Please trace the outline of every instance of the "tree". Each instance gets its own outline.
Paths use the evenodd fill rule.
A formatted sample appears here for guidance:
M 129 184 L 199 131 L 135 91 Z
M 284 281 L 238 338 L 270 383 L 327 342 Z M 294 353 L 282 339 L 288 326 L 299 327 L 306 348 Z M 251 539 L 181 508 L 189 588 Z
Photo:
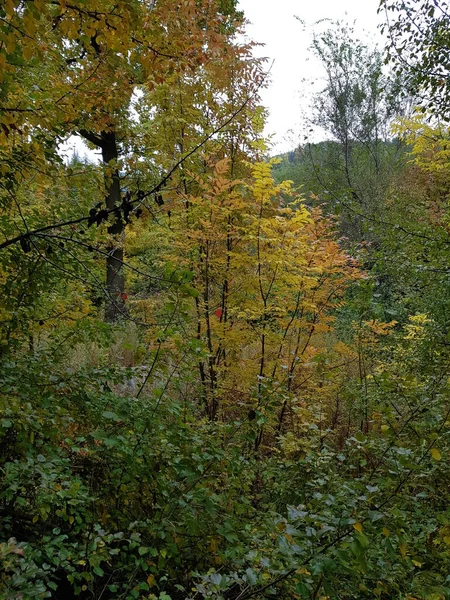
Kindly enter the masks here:
M 201 409 L 213 420 L 227 420 L 229 415 L 256 411 L 267 426 L 265 430 L 272 439 L 281 431 L 287 431 L 286 421 L 297 422 L 299 397 L 306 398 L 317 383 L 314 366 L 327 364 L 322 373 L 339 361 L 346 365 L 342 353 L 325 345 L 321 337 L 333 329 L 334 312 L 348 286 L 360 273 L 352 261 L 332 239 L 330 226 L 317 210 L 310 214 L 287 182 L 276 185 L 272 179 L 270 163 L 256 163 L 248 168 L 227 156 L 221 145 L 217 149 L 219 161 L 213 156 L 206 161 L 203 174 L 187 173 L 191 181 L 187 192 L 180 187 L 178 201 L 172 201 L 166 235 L 160 239 L 160 260 L 177 268 L 180 273 L 192 272 L 192 301 L 185 307 L 186 323 L 182 326 L 183 336 L 195 340 L 197 351 L 197 388 Z M 255 446 L 260 444 L 263 436 L 261 427 Z M 181 331 L 174 325 L 175 339 Z
M 395 66 L 397 73 L 401 73 L 404 78 L 407 91 L 413 94 L 421 105 L 423 111 L 429 111 L 438 118 L 448 122 L 450 109 L 450 61 L 449 57 L 450 41 L 450 15 L 447 2 L 438 0 L 380 0 L 379 12 L 384 11 L 386 19 L 381 28 L 387 37 L 387 61 L 391 61 Z
M 121 238 L 133 205 L 130 193 L 125 194 L 120 175 L 130 157 L 126 155 L 131 133 L 135 131 L 131 114 L 133 94 L 140 88 L 146 90 L 162 84 L 176 73 L 180 78 L 185 73 L 201 69 L 211 59 L 218 60 L 221 55 L 240 54 L 234 38 L 241 16 L 235 11 L 234 2 L 204 2 L 201 8 L 196 1 L 136 2 L 114 5 L 101 1 L 88 7 L 82 2 L 24 2 L 12 0 L 2 9 L 0 61 L 4 67 L 2 84 L 3 102 L 0 107 L 2 134 L 7 151 L 3 157 L 10 182 L 20 179 L 24 163 L 41 167 L 57 160 L 57 148 L 59 141 L 68 135 L 77 133 L 101 150 L 105 180 L 104 189 L 96 206 L 91 207 L 90 224 L 109 221 L 110 243 L 106 252 L 107 320 L 114 321 L 124 312 L 123 242 Z
M 426 123 L 422 115 L 417 115 L 413 118 L 400 120 L 395 126 L 395 131 L 410 149 L 407 162 L 391 183 L 386 193 L 385 210 L 379 214 L 373 224 L 379 243 L 378 248 L 372 252 L 372 272 L 379 282 L 377 296 L 386 313 L 402 323 L 410 314 L 419 313 L 428 315 L 444 333 L 448 330 L 448 253 L 449 249 L 448 230 L 448 208 L 449 180 L 448 175 L 449 135 L 448 126 Z
M 315 124 L 321 127 L 335 138 L 349 151 L 348 144 L 358 142 L 373 145 L 373 158 L 376 169 L 378 165 L 378 146 L 380 142 L 390 138 L 390 124 L 399 110 L 393 87 L 397 82 L 393 82 L 383 73 L 381 53 L 355 37 L 353 28 L 341 22 L 337 22 L 323 33 L 314 35 L 312 50 L 321 63 L 325 71 L 326 85 L 323 91 L 315 96 Z
M 390 128 L 396 116 L 405 110 L 405 104 L 400 102 L 397 93 L 402 80 L 387 73 L 383 68 L 381 52 L 355 37 L 354 28 L 337 21 L 322 33 L 316 33 L 313 40 L 312 49 L 325 71 L 325 88 L 314 96 L 312 125 L 320 127 L 330 139 L 326 142 L 314 145 L 306 144 L 302 150 L 305 162 L 311 164 L 307 176 L 317 184 L 311 191 L 323 198 L 324 190 L 333 211 L 340 213 L 343 233 L 354 241 L 361 240 L 366 235 L 364 215 L 369 215 L 376 211 L 398 161 L 399 148 L 392 138 Z

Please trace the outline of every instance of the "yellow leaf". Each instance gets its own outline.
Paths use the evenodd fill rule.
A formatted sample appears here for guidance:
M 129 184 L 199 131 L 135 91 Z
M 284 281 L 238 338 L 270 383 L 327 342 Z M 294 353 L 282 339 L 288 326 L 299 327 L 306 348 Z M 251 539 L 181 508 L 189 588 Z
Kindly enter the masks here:
M 14 35 L 11 34 L 7 36 L 6 41 L 6 48 L 7 54 L 12 54 L 14 51 L 16 44 L 16 39 Z
M 147 582 L 150 588 L 154 586 L 156 582 L 155 578 L 153 574 L 150 574 L 147 578 Z
M 406 557 L 406 545 L 404 543 L 400 543 L 399 547 L 401 555 L 403 559 Z
M 34 52 L 34 48 L 29 44 L 25 45 L 23 45 L 22 52 L 23 58 L 28 61 L 29 60 L 33 57 Z
M 383 424 L 381 427 L 381 431 L 383 432 L 387 432 L 390 428 L 390 426 L 386 424 Z
M 360 522 L 356 522 L 358 523 L 353 524 L 354 529 L 358 531 L 360 533 L 362 533 L 363 529 L 362 523 Z
M 212 552 L 216 552 L 218 548 L 218 542 L 216 538 L 212 538 L 210 542 L 209 547 Z
M 30 12 L 28 12 L 23 15 L 22 21 L 23 27 L 25 31 L 29 36 L 33 36 L 35 33 L 35 22 Z
M 4 7 L 8 16 L 13 16 L 15 11 L 14 3 L 13 0 L 6 0 Z
M 388 538 L 390 535 L 390 531 L 385 527 L 383 527 L 383 530 L 382 530 L 385 537 Z
M 0 53 L 0 74 L 5 70 L 6 64 L 6 56 L 2 53 Z
M 438 461 L 441 459 L 441 455 L 440 451 L 436 448 L 432 448 L 430 451 L 431 455 L 434 460 Z

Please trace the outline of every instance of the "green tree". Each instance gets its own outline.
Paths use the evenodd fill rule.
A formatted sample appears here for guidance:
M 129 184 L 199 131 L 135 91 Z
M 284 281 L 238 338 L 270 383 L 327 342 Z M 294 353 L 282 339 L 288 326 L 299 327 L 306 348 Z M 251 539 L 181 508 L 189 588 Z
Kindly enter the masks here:
M 406 90 L 414 95 L 424 111 L 428 110 L 439 119 L 449 120 L 450 104 L 450 61 L 449 57 L 450 41 L 450 14 L 447 2 L 439 0 L 380 0 L 379 12 L 385 12 L 385 22 L 381 28 L 386 37 L 387 60 L 393 63 L 397 71 L 404 78 Z
M 315 33 L 311 50 L 320 62 L 325 72 L 325 88 L 314 95 L 312 125 L 319 127 L 328 136 L 328 141 L 320 144 L 306 144 L 302 149 L 303 160 L 309 165 L 307 180 L 315 180 L 319 183 L 312 191 L 335 212 L 339 213 L 343 233 L 353 241 L 359 241 L 370 236 L 365 219 L 377 210 L 390 179 L 398 164 L 398 159 L 401 149 L 392 136 L 390 128 L 395 116 L 405 111 L 406 105 L 399 100 L 398 93 L 401 79 L 385 72 L 380 51 L 357 38 L 352 27 L 341 22 L 336 22 L 322 33 Z

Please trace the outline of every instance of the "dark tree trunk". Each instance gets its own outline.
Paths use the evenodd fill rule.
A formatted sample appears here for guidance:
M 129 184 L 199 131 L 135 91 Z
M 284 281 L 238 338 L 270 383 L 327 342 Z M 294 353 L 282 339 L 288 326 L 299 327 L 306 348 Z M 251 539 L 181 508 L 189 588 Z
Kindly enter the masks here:
M 124 289 L 123 258 L 124 260 L 123 244 L 119 237 L 124 233 L 124 223 L 120 215 L 113 215 L 111 224 L 108 228 L 108 233 L 117 236 L 115 242 L 108 247 L 108 255 L 106 261 L 106 287 L 108 294 L 105 310 L 105 320 L 111 323 L 116 322 L 119 318 L 125 314 Z M 112 174 L 112 178 L 106 181 L 106 207 L 109 211 L 121 205 L 121 195 L 119 174 L 116 168 Z M 108 164 L 112 161 L 117 161 L 118 157 L 118 153 L 117 142 L 115 132 L 102 133 L 102 143 L 101 147 L 103 163 Z
M 123 261 L 124 257 L 123 248 L 123 241 L 119 238 L 124 232 L 124 222 L 119 212 L 115 214 L 110 212 L 108 233 L 114 236 L 114 240 L 107 249 L 108 255 L 106 259 L 106 291 L 105 320 L 110 323 L 114 323 L 122 316 L 126 315 L 126 309 L 124 299 L 124 286 Z M 80 135 L 101 149 L 104 166 L 116 161 L 119 155 L 116 135 L 114 131 L 103 132 L 99 135 L 82 129 Z M 105 178 L 106 200 L 106 210 L 111 211 L 121 206 L 120 176 L 116 167 L 110 177 Z

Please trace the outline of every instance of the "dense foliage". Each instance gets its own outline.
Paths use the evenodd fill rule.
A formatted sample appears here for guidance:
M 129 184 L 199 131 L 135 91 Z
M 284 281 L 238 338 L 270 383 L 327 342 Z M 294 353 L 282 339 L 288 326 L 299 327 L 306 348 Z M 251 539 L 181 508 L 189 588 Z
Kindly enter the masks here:
M 271 160 L 261 134 L 265 114 L 257 94 L 265 82 L 263 62 L 252 57 L 252 44 L 242 43 L 245 20 L 232 0 L 124 1 L 7 0 L 0 8 L 0 535 L 0 597 L 7 599 L 177 600 L 274 598 L 443 600 L 450 597 L 450 522 L 448 481 L 450 474 L 449 205 L 449 128 L 420 115 L 405 116 L 411 100 L 397 97 L 399 79 L 383 70 L 381 53 L 352 38 L 352 30 L 340 24 L 315 39 L 314 48 L 327 73 L 326 88 L 316 102 L 313 120 L 327 131 L 327 141 L 300 146 L 285 156 Z M 100 161 L 63 157 L 65 141 L 76 134 L 99 151 Z
M 449 60 L 450 38 L 449 34 L 450 16 L 448 3 L 444 0 L 381 0 L 379 11 L 385 13 L 385 23 L 382 29 L 387 35 L 387 59 L 394 63 L 398 73 L 405 74 L 405 85 L 420 99 L 422 112 L 429 111 L 435 115 L 448 121 L 450 94 L 448 75 L 450 64 Z

